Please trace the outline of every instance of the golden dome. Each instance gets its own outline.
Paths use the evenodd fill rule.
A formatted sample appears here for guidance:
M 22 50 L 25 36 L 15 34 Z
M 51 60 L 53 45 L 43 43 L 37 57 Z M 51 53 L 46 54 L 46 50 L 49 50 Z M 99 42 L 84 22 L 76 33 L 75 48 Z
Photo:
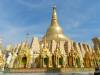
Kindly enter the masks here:
M 58 23 L 56 11 L 56 7 L 53 7 L 52 16 L 51 24 L 49 28 L 48 29 L 46 35 L 42 38 L 46 37 L 47 39 L 47 41 L 52 40 L 67 40 L 68 39 L 64 34 L 62 29 L 59 25 Z

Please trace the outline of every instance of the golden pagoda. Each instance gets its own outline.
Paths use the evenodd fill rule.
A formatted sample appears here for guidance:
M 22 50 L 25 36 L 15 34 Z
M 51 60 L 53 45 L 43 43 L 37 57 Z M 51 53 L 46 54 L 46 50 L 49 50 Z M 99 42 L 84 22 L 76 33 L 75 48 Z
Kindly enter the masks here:
M 45 35 L 42 40 L 43 41 L 38 41 L 38 39 L 34 39 L 32 40 L 32 44 L 28 44 L 30 43 L 26 40 L 20 44 L 19 44 L 15 47 L 11 46 L 13 45 L 8 45 L 5 54 L 5 56 L 7 56 L 5 61 L 3 60 L 3 56 L 0 52 L 0 65 L 2 68 L 2 64 L 3 62 L 6 63 L 3 67 L 5 71 L 5 72 L 9 70 L 9 72 L 43 72 L 47 72 L 51 71 L 56 72 L 56 71 L 63 72 L 73 72 L 71 71 L 78 72 L 89 71 L 94 71 L 94 67 L 99 66 L 100 66 L 100 40 L 99 38 L 95 38 L 93 39 L 94 47 L 89 46 L 88 44 L 82 43 L 77 43 L 72 40 L 71 40 L 64 35 L 63 31 L 58 22 L 56 11 L 56 7 L 53 7 L 51 23 L 50 26 L 47 31 Z
M 63 31 L 58 22 L 56 11 L 56 7 L 54 5 L 53 9 L 52 14 L 51 24 L 47 31 L 45 36 L 44 35 L 43 40 L 44 38 L 45 37 L 47 38 L 47 41 L 56 40 L 57 42 L 58 38 L 60 40 L 68 40 L 68 38 L 64 35 Z

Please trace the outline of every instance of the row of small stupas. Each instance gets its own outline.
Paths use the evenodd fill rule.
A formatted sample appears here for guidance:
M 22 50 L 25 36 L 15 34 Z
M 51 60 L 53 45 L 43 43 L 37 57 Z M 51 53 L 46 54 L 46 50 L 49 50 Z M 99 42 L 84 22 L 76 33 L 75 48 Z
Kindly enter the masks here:
M 29 42 L 27 40 L 21 43 L 16 45 L 16 47 L 14 47 L 10 45 L 9 44 L 4 52 L 0 51 L 0 67 L 9 68 L 44 68 L 46 67 L 53 68 L 57 67 L 56 68 L 66 67 L 64 68 L 73 67 L 84 67 L 93 68 L 97 66 L 100 66 L 100 39 L 98 38 L 93 38 L 93 41 L 94 47 L 91 47 L 90 45 L 83 43 L 77 43 L 65 36 L 61 27 L 59 26 L 56 13 L 56 9 L 57 8 L 53 7 L 52 16 L 51 24 L 45 35 L 40 42 L 38 39 L 39 38 L 33 38 L 31 44 L 29 44 Z

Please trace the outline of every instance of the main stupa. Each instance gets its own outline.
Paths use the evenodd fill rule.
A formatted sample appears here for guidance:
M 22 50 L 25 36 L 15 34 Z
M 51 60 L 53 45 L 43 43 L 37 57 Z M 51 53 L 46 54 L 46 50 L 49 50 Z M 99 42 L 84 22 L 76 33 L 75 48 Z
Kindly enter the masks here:
M 52 17 L 50 26 L 47 31 L 44 37 L 42 38 L 46 37 L 47 41 L 56 40 L 61 40 L 59 41 L 64 40 L 68 40 L 68 38 L 64 35 L 63 31 L 58 22 L 56 10 L 56 7 L 54 5 L 52 12 Z

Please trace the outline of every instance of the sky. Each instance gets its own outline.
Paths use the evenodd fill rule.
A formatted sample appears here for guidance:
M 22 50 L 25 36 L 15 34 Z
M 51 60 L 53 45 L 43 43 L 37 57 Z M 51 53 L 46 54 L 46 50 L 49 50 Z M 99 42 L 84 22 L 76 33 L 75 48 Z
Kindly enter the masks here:
M 85 42 L 89 43 L 93 40 L 90 40 L 94 37 L 100 37 L 100 0 L 0 0 L 0 36 L 3 40 L 3 44 L 7 45 L 7 44 L 11 43 L 14 44 L 18 43 L 22 41 L 27 37 L 26 34 L 29 33 L 28 38 L 29 39 L 31 39 L 35 36 L 40 38 L 44 36 L 47 30 L 50 25 L 51 20 L 52 8 L 54 6 L 56 6 L 58 19 L 60 25 L 63 29 L 65 35 L 71 39 L 77 42 Z

